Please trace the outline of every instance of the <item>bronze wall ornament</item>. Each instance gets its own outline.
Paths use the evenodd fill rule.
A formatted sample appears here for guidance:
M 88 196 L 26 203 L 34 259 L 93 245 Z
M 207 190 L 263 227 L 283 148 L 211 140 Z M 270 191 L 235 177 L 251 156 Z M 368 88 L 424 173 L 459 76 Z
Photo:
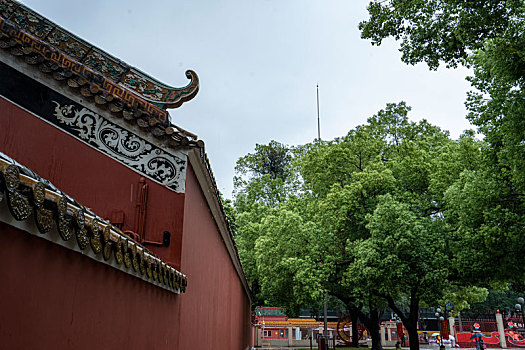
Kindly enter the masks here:
M 63 241 L 68 241 L 74 233 L 77 241 L 78 250 L 83 251 L 90 243 L 92 254 L 88 250 L 85 254 L 102 255 L 104 261 L 109 261 L 114 254 L 116 266 L 124 265 L 121 270 L 155 284 L 178 294 L 182 289 L 183 283 L 176 283 L 177 279 L 186 282 L 186 277 L 176 270 L 152 254 L 148 249 L 131 239 L 118 229 L 94 214 L 57 189 L 47 181 L 42 179 L 28 168 L 23 167 L 7 156 L 0 152 L 0 201 L 6 196 L 9 210 L 14 218 L 19 221 L 26 220 L 32 213 L 39 232 L 45 235 L 51 231 L 56 221 L 56 228 Z M 72 250 L 70 246 L 58 243 Z
M 34 212 L 36 225 L 40 233 L 44 234 L 49 232 L 53 227 L 55 221 L 54 216 L 53 210 L 49 210 L 42 207 L 38 208 L 35 207 Z
M 140 273 L 141 273 L 140 268 L 139 261 L 136 254 L 134 254 L 132 260 L 132 266 L 134 271 Z
M 144 253 L 142 253 L 140 254 L 139 263 L 139 267 L 141 275 L 147 277 L 146 265 L 145 261 L 145 257 Z
M 89 238 L 87 233 L 87 229 L 85 227 L 79 228 L 81 227 L 77 227 L 75 231 L 76 231 L 77 244 L 81 250 L 84 250 L 89 243 Z
M 174 285 L 175 277 L 175 273 L 172 271 L 169 272 L 170 276 L 169 280 L 170 284 L 169 284 L 171 288 L 175 288 L 175 283 Z
M 77 222 L 78 227 L 80 227 L 84 228 L 86 224 L 86 222 L 85 213 L 83 208 L 82 208 L 78 210 L 77 210 L 75 214 L 76 224 Z
M 165 277 L 164 268 L 162 263 L 160 263 L 159 266 L 159 281 L 161 284 L 165 284 Z
M 132 259 L 131 259 L 129 251 L 127 251 L 123 254 L 124 258 L 124 265 L 126 268 L 130 268 L 132 265 Z
M 95 217 L 90 220 L 88 227 L 89 226 L 91 233 L 90 240 L 90 244 L 92 249 L 95 254 L 97 254 L 101 253 L 102 249 L 102 242 L 99 230 L 98 220 Z
M 177 273 L 174 277 L 174 287 L 175 289 L 179 289 L 179 284 L 180 278 L 178 274 Z
M 116 265 L 121 265 L 124 259 L 124 256 L 122 250 L 122 245 L 120 241 L 120 239 L 114 246 L 114 250 L 115 262 L 118 264 Z
M 113 246 L 111 242 L 105 242 L 103 246 L 103 257 L 105 261 L 109 261 L 111 258 L 111 257 L 113 250 Z
M 163 277 L 163 281 L 164 285 L 168 285 L 169 284 L 168 279 L 168 274 L 165 268 L 163 268 L 163 274 L 162 272 Z
M 34 205 L 33 210 L 34 211 L 35 223 L 40 233 L 44 234 L 48 232 L 52 229 L 54 219 L 52 211 L 44 208 L 44 204 L 46 192 L 45 191 L 45 184 L 39 180 L 38 182 L 34 183 L 32 187 L 32 197 Z
M 136 245 L 132 245 L 130 252 L 131 257 L 132 267 L 134 271 L 140 273 L 140 269 L 139 264 L 140 266 L 139 259 L 139 258 Z
M 158 271 L 158 266 L 155 262 L 152 267 L 152 271 L 153 279 L 154 281 L 158 281 L 159 280 L 158 277 L 159 276 Z
M 44 203 L 45 197 L 45 184 L 39 181 L 40 182 L 36 182 L 33 186 L 33 198 L 35 206 L 41 207 Z
M 28 218 L 31 214 L 31 207 L 28 199 L 24 196 L 15 191 L 9 192 L 7 194 L 8 199 L 7 203 L 13 217 L 18 221 L 22 221 Z
M 86 221 L 83 207 L 75 213 L 76 224 L 76 229 L 75 231 L 78 245 L 81 250 L 84 250 L 89 243 L 88 232 L 87 234 L 86 224 L 85 226 Z
M 172 278 L 173 276 L 171 272 L 169 271 L 167 271 L 167 286 L 171 288 L 173 288 L 172 283 Z
M 130 250 L 128 242 L 128 240 L 124 240 L 126 241 L 123 241 L 122 248 L 124 259 L 124 264 L 126 268 L 130 268 L 132 264 L 130 253 L 131 253 Z
M 68 209 L 67 202 L 67 198 L 63 195 L 59 200 L 57 205 L 58 213 L 58 221 L 57 225 L 59 233 L 61 237 L 64 241 L 68 241 L 73 234 L 72 218 L 68 216 L 67 207 Z
M 6 186 L 8 191 L 13 191 L 17 190 L 20 183 L 20 172 L 18 166 L 17 166 L 13 164 L 7 166 L 3 172 L 4 177 Z
M 97 232 L 96 234 L 90 237 L 90 244 L 92 249 L 95 254 L 99 254 L 102 250 L 102 242 L 101 242 L 99 233 Z
M 105 244 L 110 242 L 111 225 L 107 224 L 104 228 L 103 231 L 103 236 L 104 242 Z
M 147 277 L 150 279 L 153 277 L 153 269 L 152 264 L 149 260 L 147 263 L 146 272 Z
M 31 207 L 27 198 L 23 195 L 18 192 L 18 190 L 20 183 L 20 171 L 17 165 L 13 164 L 6 164 L 1 168 L 6 188 L 7 202 L 10 211 L 14 218 L 18 221 L 22 221 L 28 218 L 31 214 Z

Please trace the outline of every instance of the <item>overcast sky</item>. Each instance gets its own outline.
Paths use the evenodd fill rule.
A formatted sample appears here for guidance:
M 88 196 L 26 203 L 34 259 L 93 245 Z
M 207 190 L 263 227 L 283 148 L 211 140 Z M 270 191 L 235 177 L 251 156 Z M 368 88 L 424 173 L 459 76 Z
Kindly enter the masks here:
M 465 78 L 469 73 L 466 69 L 429 71 L 426 65 L 408 66 L 401 62 L 397 43 L 387 39 L 379 48 L 360 38 L 358 23 L 368 18 L 366 0 L 174 0 L 170 1 L 102 0 L 79 1 L 69 0 L 22 0 L 24 4 L 87 41 L 169 85 L 181 87 L 188 83 L 184 73 L 186 69 L 195 69 L 200 79 L 200 91 L 193 100 L 170 112 L 174 123 L 196 134 L 204 141 L 219 188 L 227 197 L 231 197 L 233 170 L 237 159 L 253 150 L 256 143 L 268 143 L 271 139 L 290 145 L 305 144 L 317 137 L 316 83 L 320 86 L 321 138 L 330 139 L 343 135 L 391 102 L 405 101 L 413 108 L 409 118 L 416 121 L 424 118 L 450 132 L 455 139 L 466 129 L 472 128 L 466 119 L 464 100 L 470 87 Z

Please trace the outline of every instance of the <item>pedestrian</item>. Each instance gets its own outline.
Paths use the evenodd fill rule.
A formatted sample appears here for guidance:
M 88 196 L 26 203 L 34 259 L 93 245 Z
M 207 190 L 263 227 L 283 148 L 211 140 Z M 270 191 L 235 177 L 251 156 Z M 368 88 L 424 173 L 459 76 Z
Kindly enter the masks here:
M 486 348 L 482 337 L 476 337 L 475 340 L 475 344 L 476 350 L 482 350 Z
M 486 347 L 483 340 L 483 336 L 484 336 L 480 331 L 480 326 L 477 322 L 473 324 L 473 334 L 471 335 L 471 339 L 474 339 L 476 350 L 482 350 L 486 348 Z
M 401 334 L 401 346 L 406 346 L 405 343 L 405 336 L 404 332 L 402 333 Z

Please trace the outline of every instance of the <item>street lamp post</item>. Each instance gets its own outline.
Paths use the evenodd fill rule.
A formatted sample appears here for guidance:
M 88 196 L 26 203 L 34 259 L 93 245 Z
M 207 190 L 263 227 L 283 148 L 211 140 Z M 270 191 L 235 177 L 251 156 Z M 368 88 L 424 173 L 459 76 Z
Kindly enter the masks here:
M 525 301 L 523 297 L 519 297 L 518 296 L 517 301 L 519 303 L 515 304 L 515 309 L 519 315 L 520 311 L 521 312 L 522 320 L 522 325 L 525 330 L 525 322 L 524 307 Z
M 440 341 L 440 350 L 444 350 L 445 348 L 443 341 L 441 326 L 442 326 L 442 321 L 444 321 L 444 317 L 443 316 L 442 311 L 440 308 L 436 308 L 436 312 L 435 315 L 438 321 L 439 332 L 440 336 L 439 335 Z

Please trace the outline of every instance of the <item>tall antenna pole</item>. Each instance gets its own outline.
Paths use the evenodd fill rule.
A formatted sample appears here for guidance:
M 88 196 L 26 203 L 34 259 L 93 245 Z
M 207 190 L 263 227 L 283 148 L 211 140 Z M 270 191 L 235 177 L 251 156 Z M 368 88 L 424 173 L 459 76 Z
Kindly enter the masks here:
M 318 140 L 321 140 L 320 135 L 320 117 L 319 100 L 319 87 L 317 83 L 317 110 L 318 132 Z
M 327 293 L 325 290 L 324 296 L 323 317 L 324 321 L 323 334 L 325 347 L 326 348 L 322 350 L 328 349 L 328 337 L 327 316 Z M 318 136 L 318 140 L 321 141 L 320 132 L 320 118 L 319 97 L 319 87 L 317 83 L 317 106 Z

